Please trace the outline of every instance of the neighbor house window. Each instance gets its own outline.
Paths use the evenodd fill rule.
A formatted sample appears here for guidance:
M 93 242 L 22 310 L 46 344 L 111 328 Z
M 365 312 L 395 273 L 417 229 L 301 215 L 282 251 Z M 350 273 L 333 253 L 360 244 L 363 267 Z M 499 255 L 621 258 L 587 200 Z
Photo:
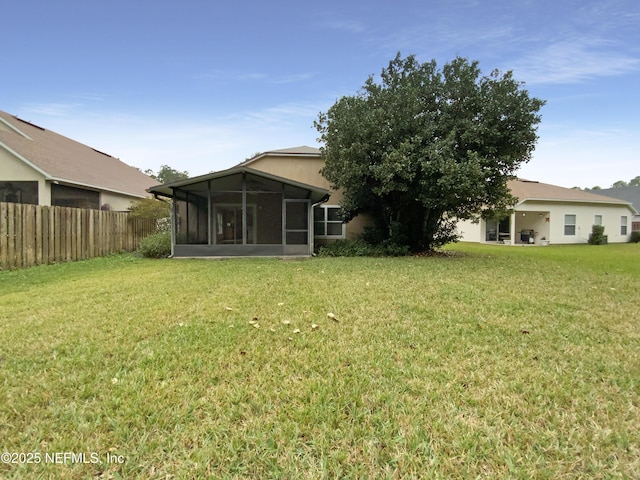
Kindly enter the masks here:
M 100 209 L 100 196 L 99 192 L 80 188 L 57 184 L 51 184 L 51 206 L 57 206 L 79 208 Z
M 314 236 L 324 238 L 344 238 L 345 234 L 345 226 L 339 216 L 339 206 L 322 205 L 314 209 Z
M 620 228 L 621 235 L 627 235 L 628 217 L 626 216 L 621 216 L 621 230 Z
M 602 215 L 595 215 L 594 220 L 594 225 L 602 225 Z
M 30 204 L 38 204 L 38 181 L 0 181 L 0 202 Z
M 574 214 L 566 214 L 564 217 L 564 235 L 569 236 L 575 236 L 576 234 L 576 215 Z

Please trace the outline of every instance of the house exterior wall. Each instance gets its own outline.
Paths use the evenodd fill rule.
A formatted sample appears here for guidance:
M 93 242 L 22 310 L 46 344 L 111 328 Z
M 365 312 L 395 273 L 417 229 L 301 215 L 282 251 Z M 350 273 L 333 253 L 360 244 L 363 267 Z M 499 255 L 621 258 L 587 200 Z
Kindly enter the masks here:
M 549 242 L 555 244 L 566 244 L 587 243 L 594 224 L 596 215 L 602 215 L 602 224 L 605 228 L 604 234 L 608 237 L 608 243 L 620 243 L 629 241 L 631 230 L 631 220 L 633 216 L 633 212 L 625 206 L 593 203 L 527 201 L 517 207 L 517 212 L 538 211 L 549 211 Z M 576 215 L 575 235 L 565 235 L 565 215 Z M 621 235 L 621 216 L 627 216 L 627 235 Z
M 115 193 L 102 191 L 100 194 L 100 202 L 101 206 L 109 205 L 110 210 L 117 211 L 128 211 L 132 201 L 139 200 L 137 197 L 133 197 Z
M 458 222 L 457 229 L 459 235 L 461 236 L 460 241 L 467 242 L 484 242 L 485 240 L 484 232 L 485 224 L 484 220 L 473 221 L 471 220 L 464 220 Z

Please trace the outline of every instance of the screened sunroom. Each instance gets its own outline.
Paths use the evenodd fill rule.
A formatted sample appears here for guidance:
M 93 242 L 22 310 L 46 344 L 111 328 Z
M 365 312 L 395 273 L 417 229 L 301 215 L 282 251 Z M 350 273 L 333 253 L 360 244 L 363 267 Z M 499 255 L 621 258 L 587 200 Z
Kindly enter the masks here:
M 310 255 L 313 251 L 313 208 L 329 199 L 327 190 L 293 181 L 245 167 L 236 168 L 153 187 L 148 191 L 154 195 L 172 198 L 172 257 L 208 256 L 267 256 Z

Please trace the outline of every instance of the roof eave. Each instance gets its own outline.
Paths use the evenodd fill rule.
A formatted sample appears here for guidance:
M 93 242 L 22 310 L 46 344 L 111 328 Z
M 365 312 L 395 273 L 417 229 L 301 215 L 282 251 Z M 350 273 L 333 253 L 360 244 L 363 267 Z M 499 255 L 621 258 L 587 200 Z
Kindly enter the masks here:
M 527 201 L 553 202 L 556 203 L 564 203 L 568 202 L 573 203 L 594 204 L 592 203 L 601 204 L 624 206 L 629 207 L 632 211 L 636 211 L 632 204 L 629 202 L 620 201 L 618 202 L 614 201 L 600 200 L 595 199 L 591 200 L 583 199 L 568 199 L 556 198 L 534 197 L 528 197 L 518 201 L 514 208 L 516 208 L 521 205 Z
M 189 179 L 172 182 L 151 187 L 145 191 L 154 194 L 159 194 L 165 196 L 172 197 L 172 189 L 204 181 L 212 180 L 226 176 L 244 172 L 252 174 L 279 182 L 283 182 L 296 187 L 325 194 L 330 194 L 329 190 L 319 187 L 299 182 L 258 170 L 243 166 L 237 166 L 229 169 L 211 173 L 195 177 Z
M 102 192 L 108 192 L 126 196 L 134 197 L 139 198 L 144 198 L 147 196 L 131 192 L 100 186 L 79 182 L 73 180 L 53 177 L 49 177 L 45 180 L 52 182 L 62 183 L 74 186 L 79 186 Z

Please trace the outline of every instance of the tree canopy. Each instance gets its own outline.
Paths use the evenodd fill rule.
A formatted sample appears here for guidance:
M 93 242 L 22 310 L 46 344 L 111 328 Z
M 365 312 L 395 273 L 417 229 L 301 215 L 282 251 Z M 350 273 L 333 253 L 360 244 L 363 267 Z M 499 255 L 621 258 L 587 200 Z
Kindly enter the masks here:
M 458 57 L 438 70 L 435 60 L 420 64 L 413 55 L 403 58 L 398 54 L 381 73 L 378 84 L 371 75 L 356 95 L 342 97 L 325 113 L 321 113 L 314 124 L 320 135 L 321 149 L 325 162 L 322 172 L 335 188 L 344 190 L 341 211 L 346 222 L 365 210 L 374 217 L 381 237 L 407 245 L 414 251 L 432 249 L 456 239 L 455 220 L 477 217 L 483 209 L 503 210 L 514 203 L 505 183 L 525 161 L 529 160 L 537 139 L 536 125 L 541 121 L 538 112 L 545 102 L 529 95 L 509 72 L 503 74 L 496 70 L 483 77 L 477 62 Z
M 157 180 L 161 183 L 167 183 L 182 180 L 188 179 L 189 175 L 188 171 L 179 171 L 174 169 L 167 165 L 162 165 L 156 174 L 151 169 L 145 170 L 145 174 Z

